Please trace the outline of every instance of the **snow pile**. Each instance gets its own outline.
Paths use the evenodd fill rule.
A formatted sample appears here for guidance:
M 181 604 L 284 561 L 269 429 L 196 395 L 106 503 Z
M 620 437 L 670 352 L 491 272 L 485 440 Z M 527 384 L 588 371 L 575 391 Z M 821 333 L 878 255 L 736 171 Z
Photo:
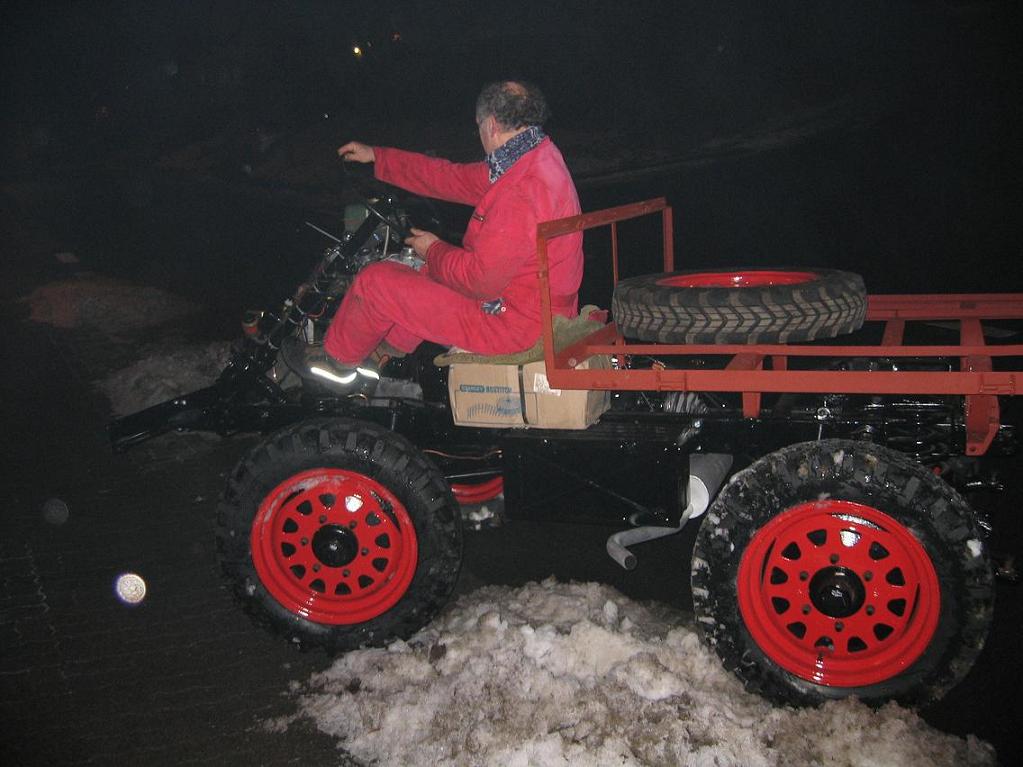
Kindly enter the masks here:
M 96 330 L 113 339 L 119 339 L 131 332 L 168 323 L 194 313 L 197 309 L 195 305 L 181 297 L 153 287 L 141 286 L 109 278 L 92 275 L 83 275 L 76 278 L 49 283 L 36 288 L 30 295 L 22 300 L 30 309 L 30 320 L 66 329 L 87 328 Z
M 21 301 L 29 306 L 29 320 L 73 331 L 86 331 L 84 335 L 92 338 L 92 350 L 87 353 L 90 369 L 86 375 L 97 379 L 94 384 L 110 401 L 114 415 L 126 415 L 212 384 L 225 366 L 229 357 L 229 342 L 186 344 L 179 339 L 181 320 L 196 313 L 199 309 L 188 300 L 157 288 L 139 285 L 95 275 L 84 274 L 73 278 L 41 285 Z M 110 374 L 110 368 L 132 359 L 131 364 Z M 142 344 L 141 338 L 153 339 Z
M 299 716 L 309 717 L 355 759 L 376 764 L 537 765 L 921 765 L 993 765 L 993 749 L 974 738 L 961 739 L 934 731 L 913 712 L 891 704 L 877 711 L 851 700 L 829 703 L 814 711 L 777 708 L 743 690 L 675 611 L 642 606 L 599 584 L 564 584 L 550 580 L 516 589 L 488 587 L 464 597 L 407 643 L 349 653 L 296 689 L 300 714 L 268 725 L 279 730 Z
M 197 346 L 154 347 L 151 354 L 123 369 L 109 375 L 94 384 L 110 400 L 112 412 L 118 416 L 130 414 L 180 395 L 208 386 L 214 382 L 227 363 L 230 353 L 230 344 L 226 341 Z

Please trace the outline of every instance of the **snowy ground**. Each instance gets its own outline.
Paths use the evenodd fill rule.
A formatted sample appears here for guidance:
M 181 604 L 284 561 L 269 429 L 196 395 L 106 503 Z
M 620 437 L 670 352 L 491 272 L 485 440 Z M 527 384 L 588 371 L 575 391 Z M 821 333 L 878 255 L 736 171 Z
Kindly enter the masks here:
M 744 691 L 736 678 L 726 672 L 682 614 L 635 603 L 607 586 L 592 583 L 568 584 L 548 580 L 518 588 L 486 587 L 469 594 L 409 642 L 396 642 L 387 648 L 347 653 L 328 670 L 294 686 L 298 714 L 266 724 L 278 731 L 305 717 L 338 740 L 338 746 L 362 762 L 378 764 L 537 765 L 858 765 L 994 765 L 994 750 L 976 738 L 961 739 L 933 730 L 913 712 L 892 703 L 876 711 L 856 701 L 833 702 L 812 710 L 779 709 Z
M 211 384 L 228 360 L 229 343 L 224 342 L 190 343 L 181 338 L 179 325 L 182 320 L 195 314 L 198 308 L 185 299 L 154 287 L 137 285 L 94 275 L 84 274 L 40 286 L 22 300 L 29 308 L 29 319 L 58 328 L 83 331 L 98 337 L 111 348 L 121 347 L 121 355 L 114 355 L 130 362 L 125 368 L 103 371 L 91 384 L 109 400 L 113 415 L 126 415 Z
M 855 701 L 832 702 L 812 711 L 777 708 L 746 692 L 701 642 L 686 616 L 666 608 L 641 606 L 603 584 L 562 584 L 551 579 L 519 588 L 485 587 L 465 596 L 411 641 L 347 654 L 326 671 L 292 684 L 295 714 L 264 723 L 272 731 L 283 731 L 306 720 L 337 739 L 339 752 L 372 764 L 545 765 L 986 765 L 995 763 L 994 749 L 974 737 L 963 739 L 937 732 L 912 711 L 893 704 L 874 710 Z M 25 299 L 32 320 L 67 329 L 104 333 L 110 342 L 135 349 L 137 358 L 125 368 L 98 377 L 94 384 L 109 397 L 114 413 L 127 413 L 211 382 L 224 362 L 225 344 L 184 344 L 170 329 L 164 341 L 152 329 L 169 328 L 193 310 L 186 301 L 155 288 L 143 288 L 87 275 L 42 286 Z M 142 332 L 150 340 L 135 344 Z

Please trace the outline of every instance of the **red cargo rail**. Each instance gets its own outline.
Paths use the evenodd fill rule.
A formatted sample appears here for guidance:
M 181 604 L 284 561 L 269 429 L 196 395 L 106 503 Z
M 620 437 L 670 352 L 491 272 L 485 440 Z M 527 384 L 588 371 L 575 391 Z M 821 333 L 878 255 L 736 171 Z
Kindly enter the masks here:
M 785 344 L 659 344 L 627 342 L 613 321 L 577 343 L 556 353 L 554 346 L 548 263 L 548 241 L 561 235 L 605 226 L 610 228 L 613 281 L 619 278 L 618 222 L 656 214 L 661 216 L 664 272 L 674 271 L 672 210 L 663 197 L 543 223 L 537 228 L 543 333 L 547 374 L 552 388 L 649 391 L 741 392 L 744 416 L 754 418 L 760 414 L 762 393 L 776 393 L 964 395 L 968 455 L 981 455 L 988 449 L 1000 425 L 998 396 L 1021 394 L 1023 375 L 1018 358 L 1023 357 L 1023 344 L 987 344 L 982 330 L 982 321 L 1023 319 L 1023 294 L 1000 293 L 974 294 L 868 295 L 867 323 L 884 323 L 879 344 L 855 345 Z M 793 359 L 834 358 L 901 358 L 958 360 L 958 370 L 845 370 L 789 369 Z M 941 322 L 958 324 L 959 343 L 952 345 L 905 345 L 907 322 Z M 576 365 L 593 355 L 672 357 L 672 367 L 577 370 Z M 687 364 L 685 358 L 720 357 L 715 369 Z M 995 369 L 995 361 L 1008 365 L 1011 369 Z

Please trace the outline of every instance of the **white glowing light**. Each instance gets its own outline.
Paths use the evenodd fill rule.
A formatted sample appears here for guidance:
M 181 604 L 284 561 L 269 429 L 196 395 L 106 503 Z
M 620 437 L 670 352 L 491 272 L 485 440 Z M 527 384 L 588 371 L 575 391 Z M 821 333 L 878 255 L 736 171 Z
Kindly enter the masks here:
M 357 57 L 361 57 L 363 52 L 362 49 L 358 46 L 353 46 L 352 50 L 353 54 Z
M 146 584 L 143 578 L 136 574 L 132 573 L 125 573 L 118 577 L 115 584 L 115 588 L 118 598 L 124 603 L 133 605 L 141 603 L 146 595 Z
M 352 513 L 357 512 L 364 504 L 363 500 L 358 496 L 352 495 L 345 498 L 345 508 Z

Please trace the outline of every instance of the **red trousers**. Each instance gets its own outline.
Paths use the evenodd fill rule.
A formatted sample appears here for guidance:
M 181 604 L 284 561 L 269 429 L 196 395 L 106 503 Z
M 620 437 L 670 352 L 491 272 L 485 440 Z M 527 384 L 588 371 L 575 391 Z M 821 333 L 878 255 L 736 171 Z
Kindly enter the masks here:
M 496 314 L 486 314 L 481 307 L 481 300 L 468 297 L 403 264 L 384 260 L 365 267 L 356 277 L 331 323 L 324 340 L 324 347 L 328 354 L 345 364 L 353 365 L 363 362 L 383 339 L 400 351 L 411 352 L 425 339 L 483 354 L 506 354 L 522 351 L 524 339 L 534 339 L 540 336 L 539 320 L 506 307 Z

